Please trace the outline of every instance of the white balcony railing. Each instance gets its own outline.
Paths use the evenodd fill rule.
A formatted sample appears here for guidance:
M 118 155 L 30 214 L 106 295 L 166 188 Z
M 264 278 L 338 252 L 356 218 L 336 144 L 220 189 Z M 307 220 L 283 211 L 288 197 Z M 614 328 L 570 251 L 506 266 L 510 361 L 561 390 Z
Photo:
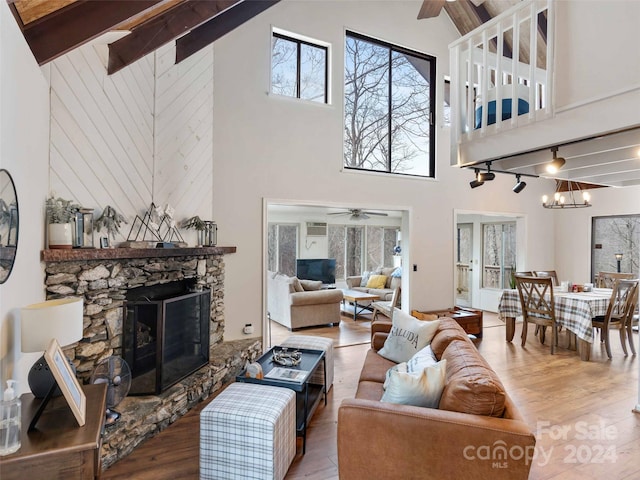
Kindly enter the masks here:
M 451 78 L 452 148 L 457 148 L 458 144 L 513 128 L 529 124 L 552 115 L 554 20 L 554 0 L 525 0 L 454 42 L 450 46 Z

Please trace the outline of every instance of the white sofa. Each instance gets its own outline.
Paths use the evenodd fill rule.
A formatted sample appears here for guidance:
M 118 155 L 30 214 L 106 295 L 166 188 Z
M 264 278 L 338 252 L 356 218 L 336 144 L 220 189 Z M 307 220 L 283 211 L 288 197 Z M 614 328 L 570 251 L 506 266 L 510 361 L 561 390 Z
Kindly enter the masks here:
M 380 289 L 375 289 L 366 287 L 366 279 L 368 275 L 365 278 L 365 285 L 362 285 L 363 281 L 363 276 L 350 276 L 346 278 L 347 288 L 379 296 L 381 301 L 391 301 L 394 289 L 401 286 L 401 276 L 391 276 L 398 268 L 390 267 L 388 268 L 379 268 L 375 271 L 369 273 L 372 275 L 383 275 L 387 276 L 384 288 Z
M 267 310 L 270 318 L 291 330 L 306 327 L 340 323 L 340 307 L 343 297 L 342 289 L 321 289 L 322 283 L 318 282 L 308 281 L 269 271 L 267 275 Z

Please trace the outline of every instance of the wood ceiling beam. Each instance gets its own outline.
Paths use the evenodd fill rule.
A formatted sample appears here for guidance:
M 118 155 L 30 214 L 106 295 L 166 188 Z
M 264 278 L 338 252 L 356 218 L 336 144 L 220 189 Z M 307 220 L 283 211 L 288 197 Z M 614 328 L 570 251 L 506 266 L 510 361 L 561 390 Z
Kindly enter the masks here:
M 134 28 L 129 35 L 109 45 L 108 74 L 113 74 L 189 31 L 201 25 L 240 1 L 242 0 L 187 0 L 172 7 L 160 15 L 154 17 Z
M 23 34 L 39 65 L 42 65 L 56 58 L 110 30 L 119 24 L 161 2 L 163 0 L 142 0 L 132 1 L 124 0 L 94 1 L 80 0 L 65 7 L 54 13 L 41 18 L 23 27 Z
M 202 25 L 196 28 L 176 41 L 176 63 L 179 63 L 195 53 L 236 28 L 273 5 L 279 2 L 279 0 L 272 0 L 250 1 L 244 0 L 218 15 Z
M 481 24 L 485 23 L 489 21 L 493 18 L 486 8 L 483 4 L 477 5 L 471 1 L 467 0 L 472 8 Z M 512 49 L 510 44 L 507 39 L 503 37 L 503 55 L 508 58 L 512 58 Z M 497 43 L 495 39 L 492 39 L 492 42 L 497 49 Z

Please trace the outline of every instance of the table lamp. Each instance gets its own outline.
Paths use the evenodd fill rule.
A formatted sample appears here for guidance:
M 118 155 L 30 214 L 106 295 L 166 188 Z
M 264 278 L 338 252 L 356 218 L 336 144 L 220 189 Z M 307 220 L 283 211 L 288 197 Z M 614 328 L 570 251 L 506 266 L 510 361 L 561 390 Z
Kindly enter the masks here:
M 21 309 L 21 336 L 22 352 L 44 352 L 52 338 L 56 338 L 61 346 L 67 346 L 81 340 L 83 335 L 83 298 L 73 297 L 69 298 L 52 300 L 30 305 Z M 36 398 L 44 398 L 56 380 L 53 376 L 43 355 L 32 366 L 28 375 L 28 385 Z M 61 391 L 57 387 L 54 396 L 61 395 Z M 75 374 L 75 367 L 69 359 L 72 368 Z

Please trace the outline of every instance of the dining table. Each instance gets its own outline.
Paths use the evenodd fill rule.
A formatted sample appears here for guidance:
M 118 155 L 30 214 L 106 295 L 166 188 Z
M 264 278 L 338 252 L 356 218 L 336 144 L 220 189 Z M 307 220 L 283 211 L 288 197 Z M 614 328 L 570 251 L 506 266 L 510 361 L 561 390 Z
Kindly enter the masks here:
M 558 324 L 575 334 L 577 340 L 576 344 L 581 360 L 588 361 L 590 358 L 591 346 L 594 341 L 594 333 L 592 323 L 592 319 L 597 316 L 605 316 L 610 299 L 612 290 L 607 288 L 594 288 L 588 292 L 566 292 L 554 287 L 553 295 L 556 320 Z M 506 342 L 512 342 L 515 330 L 516 317 L 521 316 L 522 312 L 519 294 L 517 289 L 505 289 L 502 294 L 498 308 L 498 316 L 506 322 Z

